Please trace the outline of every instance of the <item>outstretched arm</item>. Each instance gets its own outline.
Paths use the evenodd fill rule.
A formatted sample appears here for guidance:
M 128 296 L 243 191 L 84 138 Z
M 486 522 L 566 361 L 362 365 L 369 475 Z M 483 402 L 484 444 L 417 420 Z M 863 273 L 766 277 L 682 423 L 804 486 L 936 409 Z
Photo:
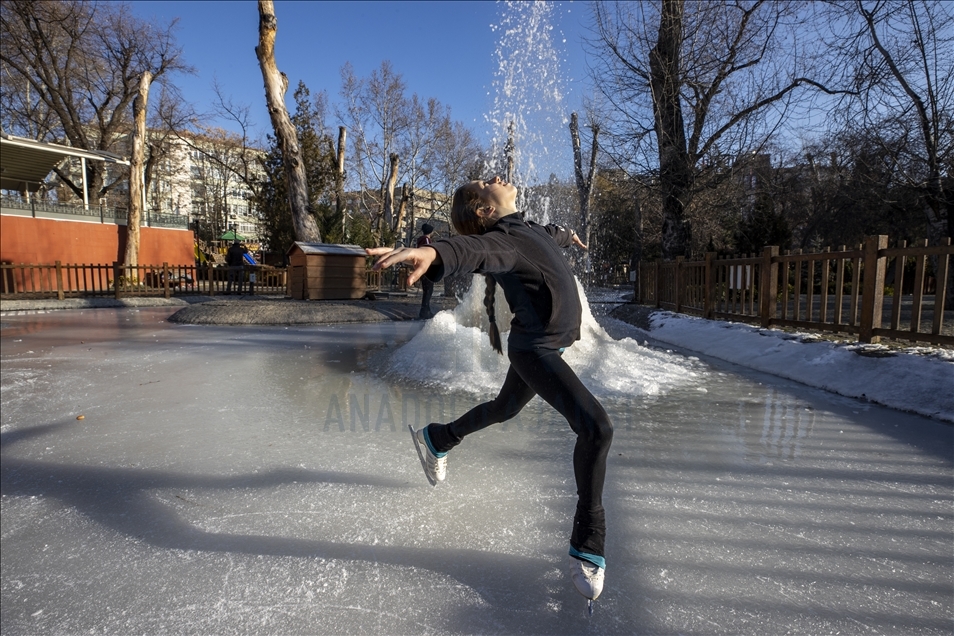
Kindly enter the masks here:
M 395 248 L 382 247 L 366 249 L 366 253 L 371 256 L 380 256 L 373 266 L 373 270 L 377 271 L 384 268 L 403 263 L 408 263 L 412 269 L 408 277 L 408 285 L 413 284 L 423 276 L 431 266 L 441 264 L 441 259 L 436 249 L 429 246 L 418 248 Z
M 573 245 L 585 250 L 587 249 L 587 245 L 583 243 L 574 230 L 557 224 L 549 224 L 542 226 L 535 226 L 541 228 L 549 234 L 560 247 L 567 248 Z

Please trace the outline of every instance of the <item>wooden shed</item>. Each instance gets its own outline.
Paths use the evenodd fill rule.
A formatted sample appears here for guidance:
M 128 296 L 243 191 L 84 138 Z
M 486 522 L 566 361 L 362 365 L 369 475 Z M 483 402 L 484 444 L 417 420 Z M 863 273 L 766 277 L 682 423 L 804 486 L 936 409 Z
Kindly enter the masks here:
M 358 299 L 364 297 L 367 291 L 366 274 L 366 254 L 363 248 L 353 245 L 345 245 L 295 242 L 288 251 L 290 275 L 288 281 L 288 293 L 294 299 L 317 300 L 340 299 Z

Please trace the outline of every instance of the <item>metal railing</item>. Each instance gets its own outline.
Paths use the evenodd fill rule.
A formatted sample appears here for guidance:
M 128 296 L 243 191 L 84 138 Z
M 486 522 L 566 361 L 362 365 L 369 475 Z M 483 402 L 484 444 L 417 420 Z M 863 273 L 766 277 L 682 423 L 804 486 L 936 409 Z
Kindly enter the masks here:
M 33 218 L 44 218 L 77 217 L 82 220 L 91 221 L 97 220 L 101 223 L 125 224 L 128 212 L 126 207 L 98 205 L 67 204 L 38 201 L 32 198 L 28 201 L 16 197 L 2 196 L 0 200 L 0 207 L 7 210 L 16 210 L 29 213 Z M 180 229 L 188 229 L 188 218 L 183 215 L 158 213 L 148 209 L 143 212 L 143 225 L 147 227 L 158 227 Z

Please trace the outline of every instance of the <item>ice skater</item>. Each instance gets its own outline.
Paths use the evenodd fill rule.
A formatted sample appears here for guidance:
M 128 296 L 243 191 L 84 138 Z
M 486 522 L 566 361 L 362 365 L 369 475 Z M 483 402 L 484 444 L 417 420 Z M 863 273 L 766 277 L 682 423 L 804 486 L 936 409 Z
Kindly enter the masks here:
M 586 248 L 574 232 L 557 225 L 539 225 L 525 220 L 516 210 L 517 187 L 496 177 L 485 181 L 473 181 L 458 188 L 452 200 L 451 220 L 459 235 L 419 248 L 372 248 L 367 253 L 380 257 L 373 266 L 376 270 L 402 263 L 410 264 L 409 284 L 425 276 L 435 283 L 445 276 L 468 273 L 484 274 L 488 285 L 484 302 L 490 322 L 490 341 L 494 349 L 502 354 L 500 335 L 496 324 L 494 294 L 499 283 L 514 315 L 508 340 L 509 368 L 503 386 L 495 399 L 479 405 L 449 424 L 434 423 L 412 432 L 428 478 L 433 485 L 445 479 L 448 452 L 470 434 L 515 416 L 537 394 L 565 417 L 577 437 L 572 457 L 578 496 L 569 549 L 569 573 L 576 588 L 586 599 L 595 600 L 602 591 L 605 567 L 604 548 L 606 528 L 602 497 L 608 454 L 614 431 L 605 410 L 560 355 L 580 337 L 582 309 L 572 271 L 560 248 L 575 246 Z

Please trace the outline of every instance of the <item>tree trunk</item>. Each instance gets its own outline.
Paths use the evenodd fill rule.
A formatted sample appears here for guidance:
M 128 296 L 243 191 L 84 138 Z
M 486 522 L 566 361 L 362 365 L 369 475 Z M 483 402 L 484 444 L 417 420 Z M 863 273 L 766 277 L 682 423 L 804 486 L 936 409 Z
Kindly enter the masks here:
M 406 245 L 413 247 L 415 246 L 414 237 L 414 233 L 416 221 L 416 211 L 414 197 L 414 189 L 409 187 L 406 195 L 407 201 L 407 206 L 409 210 L 409 214 L 408 221 L 406 225 Z M 405 204 L 402 200 L 402 206 Z
M 599 127 L 595 125 L 591 127 L 593 134 L 588 172 L 585 176 L 584 174 L 577 113 L 573 112 L 571 116 L 570 127 L 573 149 L 576 181 L 579 198 L 580 214 L 580 234 L 585 244 L 590 245 L 590 218 L 589 211 L 596 165 L 596 159 L 598 147 L 598 141 Z
M 664 259 L 673 259 L 677 256 L 689 256 L 690 230 L 685 214 L 685 202 L 690 190 L 692 167 L 688 153 L 680 96 L 680 49 L 684 37 L 683 28 L 684 0 L 663 0 L 657 44 L 650 53 L 651 88 L 659 159 L 663 217 L 662 238 L 662 250 Z
M 954 197 L 949 186 L 945 191 L 946 195 L 943 202 L 945 207 L 948 224 L 948 234 L 954 244 L 954 204 Z M 946 283 L 947 294 L 946 301 L 946 306 L 954 309 L 954 262 L 950 262 L 948 270 L 948 279 Z M 939 281 L 938 286 L 944 285 L 944 281 Z
M 138 94 L 133 101 L 134 126 L 132 136 L 132 149 L 130 163 L 129 188 L 129 200 L 128 204 L 126 242 L 124 258 L 124 265 L 128 267 L 137 267 L 140 245 L 140 227 L 143 211 L 144 191 L 144 164 L 146 129 L 146 121 L 148 98 L 152 75 L 149 71 L 144 71 L 140 77 Z
M 641 288 L 641 268 L 643 252 L 643 220 L 638 188 L 634 188 L 633 194 L 634 212 L 634 225 L 635 227 L 633 247 L 630 262 L 630 271 L 635 273 L 634 288 L 634 302 L 639 303 L 643 295 L 643 291 Z
M 344 209 L 344 192 L 345 170 L 346 142 L 347 130 L 345 126 L 340 126 L 339 131 L 337 149 L 337 159 L 335 183 L 336 193 L 335 193 L 336 215 L 341 219 L 342 225 L 342 237 L 346 235 L 347 225 Z
M 397 217 L 395 223 L 395 234 L 400 239 L 402 235 L 403 226 L 409 199 L 409 186 L 406 182 L 402 187 L 401 199 L 398 210 Z
M 289 117 L 284 100 L 288 85 L 287 78 L 277 67 L 274 55 L 274 47 L 277 31 L 277 21 L 272 0 L 258 0 L 260 18 L 259 29 L 259 42 L 256 51 L 264 81 L 266 100 L 271 122 L 281 149 L 286 178 L 289 203 L 296 240 L 303 242 L 321 242 L 320 232 L 308 202 L 308 187 L 304 163 L 295 128 Z
M 399 155 L 395 153 L 389 154 L 390 166 L 388 179 L 385 185 L 384 192 L 383 217 L 385 226 L 392 232 L 396 229 L 394 214 L 394 193 L 398 176 L 399 160 Z

